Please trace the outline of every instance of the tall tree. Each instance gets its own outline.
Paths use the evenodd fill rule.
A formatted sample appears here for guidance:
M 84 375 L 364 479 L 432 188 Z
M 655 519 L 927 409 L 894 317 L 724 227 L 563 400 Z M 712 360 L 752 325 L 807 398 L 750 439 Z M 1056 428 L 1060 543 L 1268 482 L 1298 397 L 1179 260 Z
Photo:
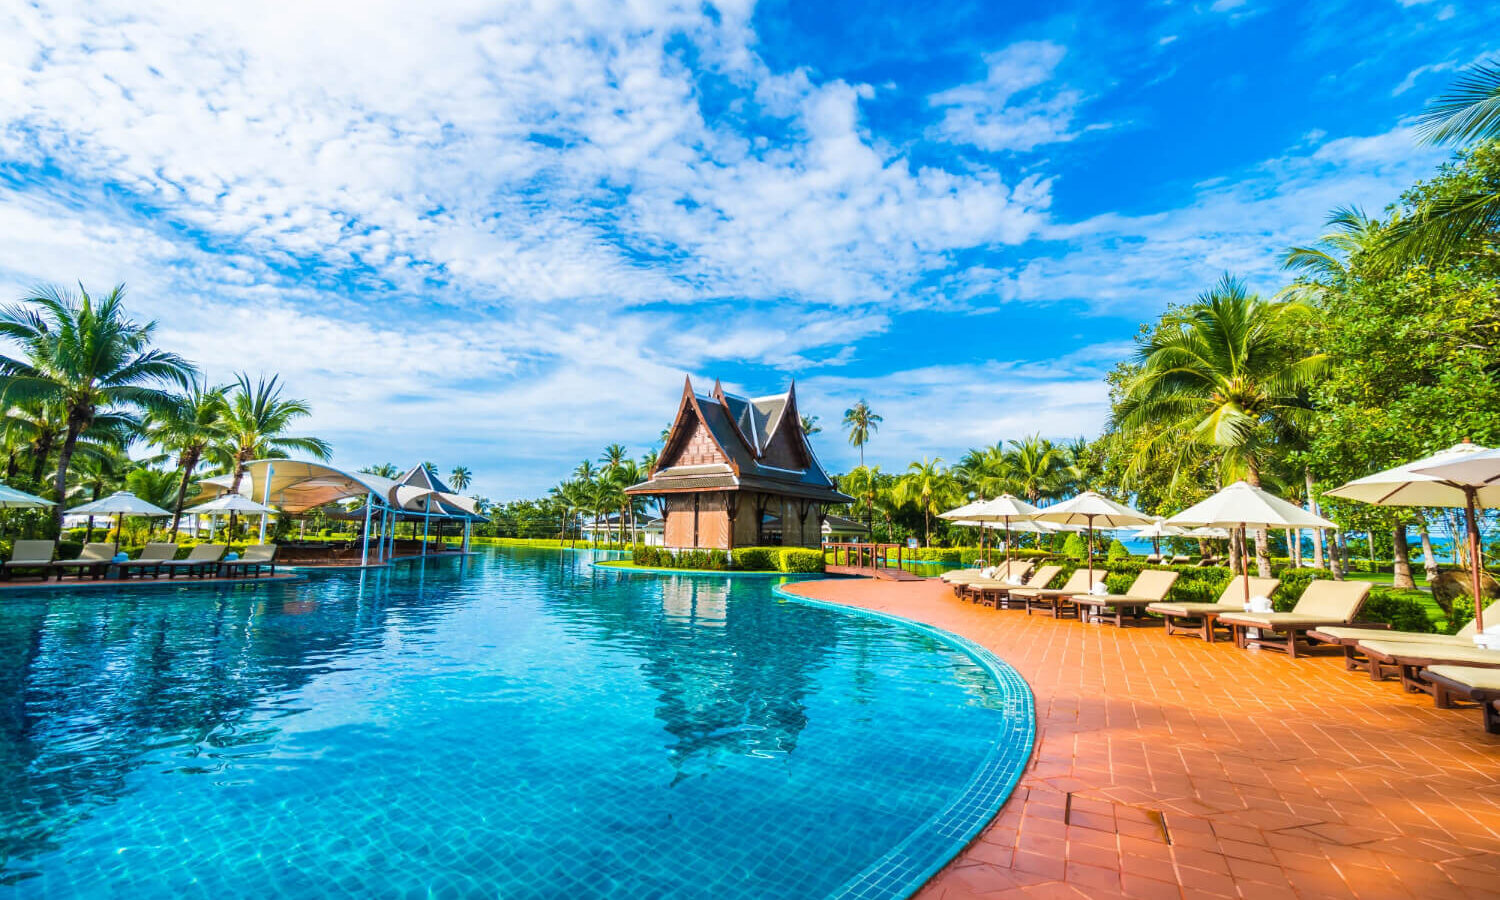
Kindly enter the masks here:
M 1210 448 L 1218 455 L 1223 473 L 1261 486 L 1263 473 L 1279 451 L 1278 442 L 1290 432 L 1305 431 L 1313 418 L 1307 393 L 1326 369 L 1326 355 L 1308 350 L 1305 333 L 1313 314 L 1310 306 L 1296 301 L 1268 302 L 1249 292 L 1239 281 L 1227 275 L 1189 306 L 1169 311 L 1158 326 L 1142 341 L 1136 356 L 1140 369 L 1113 410 L 1113 424 L 1125 432 L 1146 428 L 1156 440 Z M 1270 575 L 1269 548 L 1265 533 L 1256 534 L 1257 569 L 1264 578 Z
M 449 485 L 456 491 L 462 492 L 470 485 L 472 478 L 469 468 L 461 465 L 455 467 L 450 473 Z
M 861 398 L 855 405 L 844 412 L 843 424 L 849 433 L 849 442 L 859 450 L 861 467 L 865 466 L 864 448 L 870 437 L 877 430 L 883 418 L 872 411 L 865 399 Z
M 821 432 L 823 428 L 818 424 L 819 416 L 813 416 L 801 415 L 801 427 L 804 435 L 809 436 Z
M 931 547 L 931 518 L 954 500 L 956 492 L 956 484 L 939 458 L 930 459 L 925 458 L 919 462 L 912 462 L 900 483 L 900 493 L 904 502 L 914 503 L 922 513 L 924 525 L 924 545 Z
M 1012 440 L 1004 454 L 1004 464 L 1007 477 L 1024 495 L 1030 503 L 1035 504 L 1044 496 L 1050 496 L 1056 492 L 1060 485 L 1066 460 L 1064 451 L 1037 433 L 1018 441 Z
M 55 528 L 61 530 L 69 468 L 80 437 L 95 429 L 119 429 L 137 424 L 137 414 L 167 401 L 166 387 L 185 385 L 194 373 L 193 367 L 179 356 L 150 347 L 156 323 L 139 324 L 126 316 L 123 284 L 96 301 L 80 286 L 78 293 L 45 285 L 19 304 L 0 309 L 0 336 L 16 342 L 23 352 L 17 356 L 0 355 L 0 404 L 55 403 L 66 423 L 53 484 Z
M 200 378 L 195 376 L 181 393 L 174 394 L 148 412 L 143 426 L 147 441 L 176 456 L 179 479 L 173 502 L 170 539 L 175 541 L 190 484 L 194 473 L 210 448 L 225 437 L 224 420 L 228 407 L 225 387 L 211 387 Z
M 224 436 L 210 451 L 216 462 L 233 472 L 231 493 L 238 492 L 248 464 L 256 459 L 282 457 L 292 452 L 302 452 L 324 461 L 331 456 L 331 445 L 319 438 L 286 434 L 296 422 L 311 415 L 311 408 L 307 401 L 285 397 L 278 376 L 261 377 L 252 382 L 248 374 L 240 373 L 229 393 L 227 411 L 223 423 Z

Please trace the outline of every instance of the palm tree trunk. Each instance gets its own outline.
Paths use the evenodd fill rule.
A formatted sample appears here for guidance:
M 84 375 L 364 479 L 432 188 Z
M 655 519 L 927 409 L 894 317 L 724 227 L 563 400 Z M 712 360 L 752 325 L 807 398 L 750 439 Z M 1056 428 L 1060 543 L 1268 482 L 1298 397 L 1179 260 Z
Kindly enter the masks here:
M 40 485 L 45 471 L 46 463 L 53 445 L 53 441 L 50 433 L 45 433 L 39 437 L 34 449 L 35 457 L 30 477 L 32 484 Z M 59 493 L 59 505 L 63 497 Z
M 1267 529 L 1256 529 L 1254 541 L 1258 577 L 1271 578 L 1271 570 Z M 1247 481 L 1254 487 L 1261 487 L 1258 465 L 1252 462 L 1247 471 Z
M 1314 566 L 1318 568 L 1324 568 L 1323 533 L 1321 529 L 1313 529 L 1312 533 Z M 1314 490 L 1314 480 L 1310 470 L 1305 467 L 1304 472 L 1309 507 L 1309 511 L 1316 515 L 1321 515 Z
M 1409 549 L 1405 524 L 1398 523 L 1393 530 L 1393 587 L 1399 589 L 1415 589 L 1415 583 L 1412 575 L 1409 558 Z
M 187 488 L 193 471 L 197 465 L 199 452 L 192 449 L 179 460 L 179 467 L 181 474 L 174 507 L 169 539 L 174 543 L 177 537 L 182 511 L 184 507 Z
M 1420 538 L 1424 561 L 1424 573 L 1429 585 L 1438 575 L 1438 565 L 1435 557 L 1426 516 L 1420 514 L 1419 521 Z
M 70 414 L 67 435 L 59 455 L 58 466 L 54 484 L 57 502 L 53 512 L 53 520 L 57 536 L 61 536 L 64 516 L 66 482 L 71 461 L 83 423 Z

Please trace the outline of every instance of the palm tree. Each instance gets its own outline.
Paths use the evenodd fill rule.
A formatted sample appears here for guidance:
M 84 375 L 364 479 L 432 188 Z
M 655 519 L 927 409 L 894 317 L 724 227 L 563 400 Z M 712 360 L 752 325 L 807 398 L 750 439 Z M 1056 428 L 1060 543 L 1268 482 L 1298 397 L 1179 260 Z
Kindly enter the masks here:
M 1034 505 L 1044 496 L 1049 496 L 1057 491 L 1066 461 L 1064 451 L 1037 433 L 1019 440 L 1008 441 L 1009 447 L 1004 454 L 1006 476 L 1015 490 L 1020 492 Z
M 19 357 L 0 355 L 0 405 L 36 403 L 57 405 L 65 426 L 53 487 L 58 504 L 54 509 L 54 526 L 61 532 L 68 472 L 80 437 L 93 430 L 118 431 L 137 425 L 136 413 L 163 404 L 168 396 L 161 386 L 185 386 L 194 373 L 193 367 L 179 356 L 150 347 L 156 323 L 139 324 L 127 317 L 123 306 L 124 288 L 121 284 L 96 302 L 80 285 L 77 295 L 52 286 L 43 286 L 20 304 L 0 310 L 0 335 L 18 343 L 24 353 Z
M 876 499 L 879 492 L 882 478 L 879 465 L 871 467 L 859 467 L 848 473 L 840 479 L 840 490 L 855 498 L 857 502 L 865 507 L 866 513 L 865 521 L 867 526 L 871 524 Z
M 659 458 L 659 454 L 657 450 L 653 448 L 644 453 L 640 461 L 640 469 L 645 473 L 649 473 L 655 469 Z
M 584 460 L 574 469 L 574 477 L 579 481 L 586 483 L 590 483 L 598 476 L 598 471 L 589 460 Z
M 570 480 L 552 488 L 550 492 L 557 502 L 562 512 L 562 527 L 559 540 L 567 540 L 568 522 L 587 510 L 591 500 L 586 483 Z
M 70 473 L 72 484 L 69 490 L 69 498 L 91 502 L 99 500 L 107 492 L 112 492 L 123 487 L 125 476 L 133 464 L 129 457 L 121 450 L 101 446 L 97 452 L 80 454 Z M 93 541 L 94 518 L 91 514 L 88 519 L 85 542 Z
M 598 461 L 608 471 L 612 471 L 628 459 L 628 451 L 622 444 L 612 443 L 604 449 Z
M 1222 474 L 1260 486 L 1263 472 L 1289 434 L 1306 431 L 1312 415 L 1306 393 L 1327 366 L 1326 355 L 1307 351 L 1298 341 L 1311 309 L 1301 302 L 1268 302 L 1248 292 L 1240 282 L 1227 276 L 1190 306 L 1171 313 L 1137 351 L 1139 371 L 1123 385 L 1124 395 L 1114 410 L 1114 423 L 1123 433 L 1145 428 L 1153 435 L 1143 448 L 1150 454 L 1162 443 L 1181 448 L 1184 455 L 1201 448 L 1219 455 Z M 1269 553 L 1264 531 L 1256 534 L 1257 565 L 1262 577 L 1269 577 Z
M 382 464 L 363 467 L 357 471 L 361 473 L 370 474 L 390 479 L 396 479 L 402 474 L 401 470 L 391 463 L 387 462 Z
M 1500 193 L 1492 184 L 1478 183 L 1461 186 L 1453 193 L 1430 200 L 1404 220 L 1392 224 L 1386 242 L 1397 257 L 1404 260 L 1424 259 L 1432 265 L 1451 259 L 1500 231 Z M 1435 99 L 1418 121 L 1425 144 L 1476 144 L 1500 139 L 1500 62 L 1488 61 L 1474 64 L 1461 75 L 1448 92 Z
M 801 425 L 804 435 L 809 436 L 821 432 L 823 428 L 817 423 L 820 417 L 801 415 Z
M 193 377 L 183 393 L 171 395 L 165 403 L 149 411 L 146 417 L 144 435 L 149 442 L 176 456 L 179 480 L 173 506 L 170 539 L 175 541 L 189 486 L 194 472 L 211 446 L 225 437 L 223 422 L 228 407 L 225 387 L 209 387 L 200 377 Z
M 883 418 L 872 411 L 866 401 L 862 397 L 855 405 L 844 412 L 843 424 L 849 431 L 849 443 L 860 450 L 860 466 L 864 468 L 864 447 L 872 433 L 876 431 Z
M 308 454 L 325 461 L 332 455 L 328 442 L 315 437 L 291 436 L 285 434 L 296 421 L 311 415 L 311 407 L 305 400 L 284 398 L 278 376 L 260 377 L 253 384 L 247 374 L 240 373 L 229 397 L 223 424 L 224 436 L 212 447 L 211 454 L 220 465 L 234 473 L 229 493 L 238 492 L 249 462 L 258 459 L 280 457 L 294 451 Z
M 914 502 L 924 515 L 924 544 L 930 548 L 930 533 L 931 517 L 949 503 L 955 492 L 952 478 L 942 464 L 942 458 L 928 459 L 924 457 L 922 461 L 910 463 L 907 474 L 901 480 L 899 492 L 904 502 Z
M 468 467 L 459 465 L 455 467 L 450 473 L 449 484 L 456 492 L 462 492 L 470 485 L 472 478 L 471 472 Z

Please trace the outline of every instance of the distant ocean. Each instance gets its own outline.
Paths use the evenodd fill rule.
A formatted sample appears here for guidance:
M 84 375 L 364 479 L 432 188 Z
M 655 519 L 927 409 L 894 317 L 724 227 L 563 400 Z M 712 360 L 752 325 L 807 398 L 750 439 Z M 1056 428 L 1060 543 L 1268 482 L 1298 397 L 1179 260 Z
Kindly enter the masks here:
M 1433 534 L 1431 538 L 1434 553 L 1440 563 L 1449 563 L 1453 561 L 1452 540 L 1446 536 Z M 1119 539 L 1133 555 L 1149 555 L 1154 548 L 1150 539 L 1130 538 L 1124 537 L 1125 532 L 1121 531 Z M 1419 534 L 1413 531 L 1409 536 L 1412 562 L 1419 562 L 1422 554 Z M 1389 555 L 1389 538 L 1377 535 L 1378 546 L 1384 555 Z M 1305 537 L 1303 541 L 1304 555 L 1310 558 L 1312 551 L 1312 543 L 1310 537 Z M 1360 539 L 1365 536 L 1360 532 Z

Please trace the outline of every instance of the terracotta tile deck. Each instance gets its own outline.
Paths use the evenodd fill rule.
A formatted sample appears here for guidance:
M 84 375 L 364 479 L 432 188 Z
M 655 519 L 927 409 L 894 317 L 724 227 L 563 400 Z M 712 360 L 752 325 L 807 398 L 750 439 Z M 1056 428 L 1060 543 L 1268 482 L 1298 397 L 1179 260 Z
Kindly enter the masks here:
M 1397 683 L 1373 683 L 1332 657 L 1298 658 L 1165 635 L 1159 627 L 1119 628 L 963 604 L 942 583 L 829 580 L 791 586 L 806 596 L 890 612 L 959 633 L 986 646 L 1017 669 L 1033 688 L 1038 715 L 1037 752 L 1013 796 L 978 839 L 916 895 L 924 900 L 1034 896 L 1081 897 L 1286 897 L 1397 898 L 1500 897 L 1500 737 L 1483 732 L 1477 710 L 1439 710 L 1426 695 L 1405 695 Z

